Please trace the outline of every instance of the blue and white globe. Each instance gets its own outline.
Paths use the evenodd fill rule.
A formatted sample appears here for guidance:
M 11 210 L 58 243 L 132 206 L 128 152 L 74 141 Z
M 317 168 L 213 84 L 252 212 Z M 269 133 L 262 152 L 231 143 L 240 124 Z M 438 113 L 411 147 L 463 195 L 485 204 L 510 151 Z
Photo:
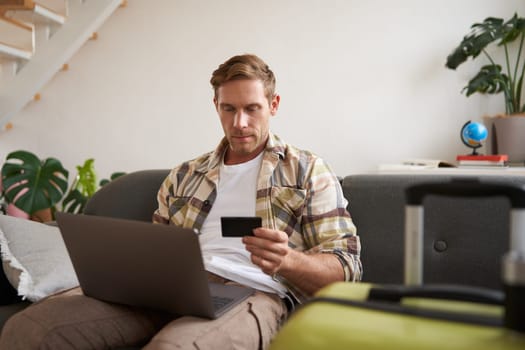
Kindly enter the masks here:
M 470 147 L 475 149 L 482 146 L 482 142 L 487 139 L 488 135 L 488 131 L 486 127 L 482 124 L 477 122 L 472 122 L 468 121 L 462 128 L 461 133 L 461 138 L 464 144 Z

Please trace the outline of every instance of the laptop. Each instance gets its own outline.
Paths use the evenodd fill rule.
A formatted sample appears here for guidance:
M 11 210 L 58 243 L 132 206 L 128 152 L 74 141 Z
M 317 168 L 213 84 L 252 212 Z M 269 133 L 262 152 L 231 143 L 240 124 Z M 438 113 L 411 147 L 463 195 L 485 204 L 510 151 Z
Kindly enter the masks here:
M 193 230 L 174 226 L 97 216 L 72 214 L 57 212 L 56 219 L 84 295 L 105 301 L 166 311 L 178 316 L 188 315 L 213 319 L 217 318 L 253 293 L 253 289 L 235 285 L 223 285 L 209 282 L 203 263 L 198 236 Z

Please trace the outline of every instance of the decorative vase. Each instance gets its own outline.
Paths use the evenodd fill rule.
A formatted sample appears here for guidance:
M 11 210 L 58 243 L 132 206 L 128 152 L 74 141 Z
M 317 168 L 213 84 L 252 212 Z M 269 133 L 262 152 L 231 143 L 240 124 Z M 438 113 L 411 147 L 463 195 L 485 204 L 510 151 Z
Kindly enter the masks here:
M 493 153 L 498 154 L 508 154 L 509 162 L 514 163 L 525 163 L 525 113 L 521 114 L 517 114 L 500 116 L 495 117 L 493 121 L 493 144 L 494 146 Z

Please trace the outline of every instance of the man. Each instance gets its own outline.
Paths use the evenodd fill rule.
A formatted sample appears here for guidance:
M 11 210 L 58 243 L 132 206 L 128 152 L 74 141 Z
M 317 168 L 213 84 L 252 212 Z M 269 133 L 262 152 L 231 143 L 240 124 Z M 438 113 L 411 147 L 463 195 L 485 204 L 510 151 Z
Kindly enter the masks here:
M 212 73 L 211 83 L 214 89 L 213 99 L 225 136 L 215 151 L 184 163 L 172 170 L 160 188 L 158 195 L 159 207 L 154 214 L 154 222 L 183 226 L 198 230 L 205 267 L 214 282 L 245 284 L 258 290 L 253 295 L 218 319 L 212 321 L 193 317 L 180 317 L 168 323 L 164 316 L 116 306 L 80 296 L 65 298 L 56 297 L 40 304 L 41 310 L 61 304 L 60 309 L 89 314 L 75 324 L 76 336 L 70 336 L 71 332 L 61 332 L 64 326 L 39 338 L 39 342 L 46 340 L 52 349 L 74 343 L 77 349 L 97 349 L 96 340 L 104 337 L 104 349 L 116 345 L 130 345 L 117 342 L 115 332 L 120 332 L 123 338 L 147 339 L 157 333 L 144 349 L 265 349 L 292 308 L 324 286 L 336 281 L 359 281 L 362 271 L 359 257 L 360 245 L 337 178 L 320 158 L 287 144 L 270 132 L 269 121 L 278 111 L 280 97 L 275 91 L 275 77 L 267 65 L 255 55 L 243 55 L 230 58 Z M 261 216 L 262 227 L 255 229 L 252 236 L 235 239 L 221 237 L 220 220 L 221 216 Z M 24 319 L 17 315 L 6 327 L 24 327 Z M 100 320 L 110 318 L 113 326 L 108 329 L 96 326 Z M 86 329 L 96 327 L 96 332 L 87 334 L 80 330 L 79 323 Z M 38 315 L 25 312 L 25 321 Z

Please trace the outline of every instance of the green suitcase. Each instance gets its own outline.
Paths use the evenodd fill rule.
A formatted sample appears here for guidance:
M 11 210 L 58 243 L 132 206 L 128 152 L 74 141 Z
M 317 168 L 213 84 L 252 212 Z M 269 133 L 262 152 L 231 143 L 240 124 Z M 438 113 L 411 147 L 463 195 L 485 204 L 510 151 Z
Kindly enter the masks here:
M 436 349 L 440 350 L 447 349 L 525 349 L 525 334 L 502 327 L 503 306 L 496 304 L 498 297 L 493 302 L 487 297 L 487 303 L 478 303 L 463 301 L 437 300 L 434 294 L 423 286 L 420 291 L 424 298 L 416 296 L 418 287 L 400 291 L 399 287 L 377 286 L 362 283 L 354 284 L 340 282 L 331 285 L 320 291 L 314 299 L 296 311 L 273 340 L 270 350 L 294 350 L 325 349 L 329 350 L 348 349 Z M 391 298 L 369 298 L 369 293 L 380 290 L 398 294 L 404 292 L 413 296 L 404 298 L 397 302 Z M 451 293 L 455 292 L 459 294 L 467 292 L 466 287 L 458 292 L 455 287 L 441 286 Z M 476 297 L 480 290 L 476 289 Z
M 294 312 L 271 343 L 270 350 L 351 349 L 525 349 L 525 189 L 507 186 L 463 182 L 444 185 L 420 185 L 407 189 L 407 200 L 405 234 L 405 285 L 378 285 L 359 283 L 335 283 L 319 291 L 313 299 Z M 511 203 L 511 250 L 503 259 L 503 291 L 461 286 L 423 284 L 422 229 L 423 211 L 422 207 L 423 199 L 428 194 L 451 196 L 507 196 Z

